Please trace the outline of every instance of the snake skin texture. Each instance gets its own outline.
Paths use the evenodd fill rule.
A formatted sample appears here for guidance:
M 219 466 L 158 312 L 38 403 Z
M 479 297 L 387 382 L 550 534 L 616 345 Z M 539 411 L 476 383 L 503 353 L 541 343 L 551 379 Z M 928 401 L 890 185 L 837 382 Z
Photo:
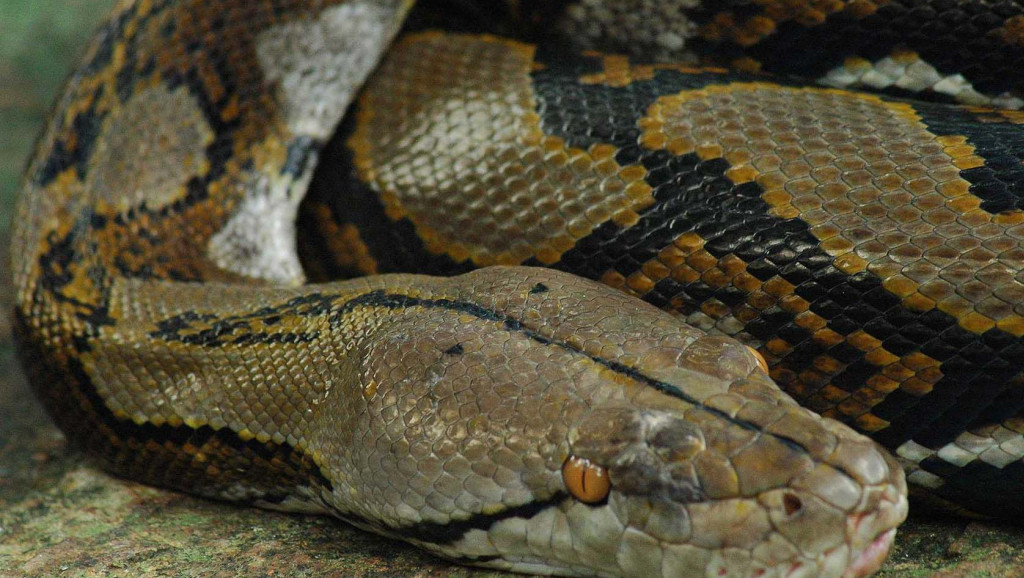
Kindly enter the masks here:
M 35 390 L 69 437 L 112 473 L 201 495 L 291 511 L 324 513 L 464 563 L 538 574 L 621 576 L 863 576 L 878 569 L 907 510 L 905 477 L 921 494 L 955 509 L 1006 516 L 1021 514 L 1024 482 L 1024 246 L 1021 60 L 1024 4 L 1006 0 L 443 1 L 416 7 L 404 0 L 125 0 L 98 33 L 54 109 L 18 198 L 12 245 L 16 338 Z M 580 488 L 605 479 L 596 496 Z M 393 43 L 411 9 L 408 32 Z
M 897 455 L 921 496 L 944 507 L 1006 517 L 1024 512 L 1019 490 L 1024 484 L 1024 341 L 1024 214 L 1021 209 L 1024 162 L 1019 72 L 1024 7 L 1018 2 L 800 2 L 664 3 L 636 1 L 609 8 L 593 2 L 570 3 L 556 27 L 584 48 L 605 42 L 644 55 L 632 58 L 588 51 L 575 58 L 556 50 L 463 35 L 461 51 L 428 33 L 401 40 L 328 147 L 302 211 L 305 261 L 316 279 L 403 270 L 450 275 L 493 264 L 547 266 L 595 279 L 632 293 L 706 331 L 735 337 L 763 353 L 775 381 L 802 404 L 870 435 Z M 666 53 L 689 64 L 647 62 L 678 42 L 658 39 L 600 23 L 622 21 L 622 11 L 685 31 L 685 44 Z M 477 95 L 498 86 L 497 102 L 514 92 L 515 103 L 484 132 L 469 111 L 495 110 L 499 105 Z M 417 53 L 431 54 L 437 67 L 427 72 Z M 811 87 L 789 75 L 819 80 Z

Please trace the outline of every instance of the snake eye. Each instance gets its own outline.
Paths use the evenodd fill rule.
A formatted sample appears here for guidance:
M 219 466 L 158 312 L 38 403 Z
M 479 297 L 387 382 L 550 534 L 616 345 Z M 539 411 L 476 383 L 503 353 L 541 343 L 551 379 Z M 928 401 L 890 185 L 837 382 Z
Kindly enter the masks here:
M 593 463 L 587 459 L 574 456 L 569 456 L 563 465 L 562 472 L 564 483 L 571 495 L 581 502 L 592 504 L 603 501 L 609 494 L 611 485 L 606 469 Z
M 767 373 L 769 372 L 769 368 L 767 363 L 765 359 L 762 354 L 755 349 L 751 347 L 747 346 L 750 351 L 755 355 L 758 365 Z

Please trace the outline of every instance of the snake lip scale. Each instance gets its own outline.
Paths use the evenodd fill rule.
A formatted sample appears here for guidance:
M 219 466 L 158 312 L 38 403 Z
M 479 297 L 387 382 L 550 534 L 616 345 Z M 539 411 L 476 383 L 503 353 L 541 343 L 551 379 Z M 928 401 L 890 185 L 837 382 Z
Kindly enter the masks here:
M 1012 517 L 1024 510 L 1019 490 L 1024 480 L 1024 106 L 1017 63 L 1024 40 L 1024 3 L 965 0 L 735 1 L 448 2 L 440 13 L 410 0 L 121 0 L 88 46 L 48 120 L 20 189 L 12 230 L 15 338 L 32 387 L 70 440 L 111 473 L 154 485 L 259 507 L 328 515 L 465 564 L 525 573 L 573 576 L 863 577 L 879 570 L 907 513 L 908 483 L 921 498 L 960 511 Z

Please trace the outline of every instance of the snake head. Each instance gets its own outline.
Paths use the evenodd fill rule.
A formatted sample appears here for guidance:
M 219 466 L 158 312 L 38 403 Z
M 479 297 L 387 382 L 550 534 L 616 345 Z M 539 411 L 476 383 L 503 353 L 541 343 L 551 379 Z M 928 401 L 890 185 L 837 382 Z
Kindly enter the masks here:
M 732 339 L 704 334 L 666 313 L 607 287 L 554 271 L 525 268 L 490 268 L 447 280 L 402 279 L 403 296 L 377 290 L 376 306 L 390 307 L 389 323 L 358 331 L 367 336 L 358 371 L 366 404 L 346 407 L 355 438 L 339 441 L 353 462 L 337 466 L 347 483 L 334 488 L 338 511 L 349 520 L 384 520 L 371 527 L 462 562 L 532 573 L 620 576 L 862 576 L 878 569 L 908 508 L 902 469 L 881 447 L 845 426 L 801 408 L 774 384 L 749 348 Z
M 737 383 L 729 393 L 711 398 L 680 415 L 671 410 L 627 408 L 597 409 L 569 433 L 573 459 L 587 460 L 589 467 L 603 469 L 609 481 L 608 494 L 603 504 L 590 505 L 578 500 L 564 511 L 568 522 L 576 519 L 586 559 L 601 559 L 619 566 L 624 574 L 651 576 L 862 576 L 877 570 L 890 547 L 895 528 L 906 515 L 905 487 L 900 468 L 886 452 L 841 425 L 759 393 L 756 380 Z M 609 541 L 608 535 L 618 535 L 618 550 L 605 552 L 596 544 Z

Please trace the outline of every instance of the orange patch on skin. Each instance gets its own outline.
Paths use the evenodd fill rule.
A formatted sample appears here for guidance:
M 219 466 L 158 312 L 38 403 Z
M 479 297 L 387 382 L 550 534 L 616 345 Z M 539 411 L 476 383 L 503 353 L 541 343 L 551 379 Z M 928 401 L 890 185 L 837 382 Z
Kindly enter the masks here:
M 1005 43 L 1012 46 L 1024 46 L 1024 16 L 1017 15 L 1007 19 L 1001 28 L 996 31 Z
M 942 376 L 939 362 L 919 352 L 901 358 L 885 350 L 880 340 L 860 330 L 845 337 L 828 328 L 826 320 L 809 310 L 809 302 L 793 294 L 794 287 L 778 277 L 763 283 L 746 273 L 746 263 L 732 255 L 719 259 L 704 250 L 704 239 L 693 233 L 684 233 L 659 252 L 658 256 L 641 265 L 640 270 L 627 278 L 612 269 L 603 273 L 602 282 L 641 297 L 653 289 L 660 280 L 670 278 L 682 283 L 701 281 L 713 288 L 729 286 L 741 287 L 748 295 L 745 302 L 732 307 L 713 300 L 700 305 L 700 312 L 716 321 L 732 316 L 741 321 L 750 321 L 769 308 L 778 307 L 794 315 L 794 324 L 809 331 L 814 341 L 828 348 L 845 342 L 865 353 L 865 360 L 877 366 L 877 373 L 865 381 L 865 386 L 853 394 L 828 383 L 846 368 L 846 364 L 828 356 L 820 356 L 810 369 L 798 375 L 775 362 L 792 351 L 792 345 L 782 339 L 770 339 L 762 348 L 772 365 L 769 373 L 787 392 L 819 411 L 831 411 L 833 416 L 853 423 L 865 431 L 878 431 L 889 426 L 888 422 L 870 414 L 870 409 L 897 388 L 916 394 L 931 388 Z
M 749 57 L 741 57 L 732 60 L 730 64 L 730 68 L 735 71 L 751 74 L 756 74 L 761 72 L 762 68 L 762 64 L 759 62 Z
M 997 327 L 1002 330 L 1015 336 L 1020 337 L 1024 336 L 1024 318 L 1014 317 L 1004 319 L 997 322 Z
M 601 57 L 602 72 L 580 77 L 580 83 L 586 85 L 600 85 L 618 88 L 628 86 L 634 82 L 650 80 L 654 78 L 655 73 L 660 70 L 670 70 L 688 74 L 710 73 L 723 74 L 729 72 L 725 69 L 709 67 L 696 67 L 683 64 L 661 63 L 636 65 L 631 63 L 628 57 L 620 55 L 607 55 L 588 51 L 585 55 L 593 57 Z
M 712 20 L 701 28 L 700 34 L 703 38 L 714 41 L 729 40 L 741 46 L 752 46 L 775 32 L 779 25 L 793 21 L 805 27 L 819 26 L 832 14 L 844 12 L 857 19 L 863 18 L 876 12 L 879 6 L 887 4 L 888 0 L 854 0 L 850 2 L 838 0 L 754 0 L 761 8 L 761 12 L 741 21 L 733 12 L 727 11 L 716 14 Z
M 210 98 L 215 101 L 220 101 L 228 94 L 223 85 L 219 72 L 215 69 L 210 61 L 204 59 L 197 61 L 196 66 L 197 73 L 202 82 L 205 89 Z
M 330 208 L 320 203 L 313 205 L 310 215 L 321 235 L 325 240 L 331 256 L 337 266 L 343 269 L 354 270 L 366 275 L 374 275 L 379 273 L 378 265 L 362 238 L 358 228 L 350 223 L 340 225 L 332 218 Z
M 738 22 L 735 15 L 729 11 L 718 14 L 707 24 L 700 29 L 700 36 L 706 39 L 716 41 L 727 39 L 741 46 L 752 46 L 775 31 L 775 23 L 769 19 L 762 16 L 755 16 L 743 22 Z
M 853 423 L 856 427 L 862 431 L 871 433 L 880 431 L 886 428 L 890 425 L 889 421 L 877 417 L 870 413 L 865 413 L 865 414 L 858 416 Z

